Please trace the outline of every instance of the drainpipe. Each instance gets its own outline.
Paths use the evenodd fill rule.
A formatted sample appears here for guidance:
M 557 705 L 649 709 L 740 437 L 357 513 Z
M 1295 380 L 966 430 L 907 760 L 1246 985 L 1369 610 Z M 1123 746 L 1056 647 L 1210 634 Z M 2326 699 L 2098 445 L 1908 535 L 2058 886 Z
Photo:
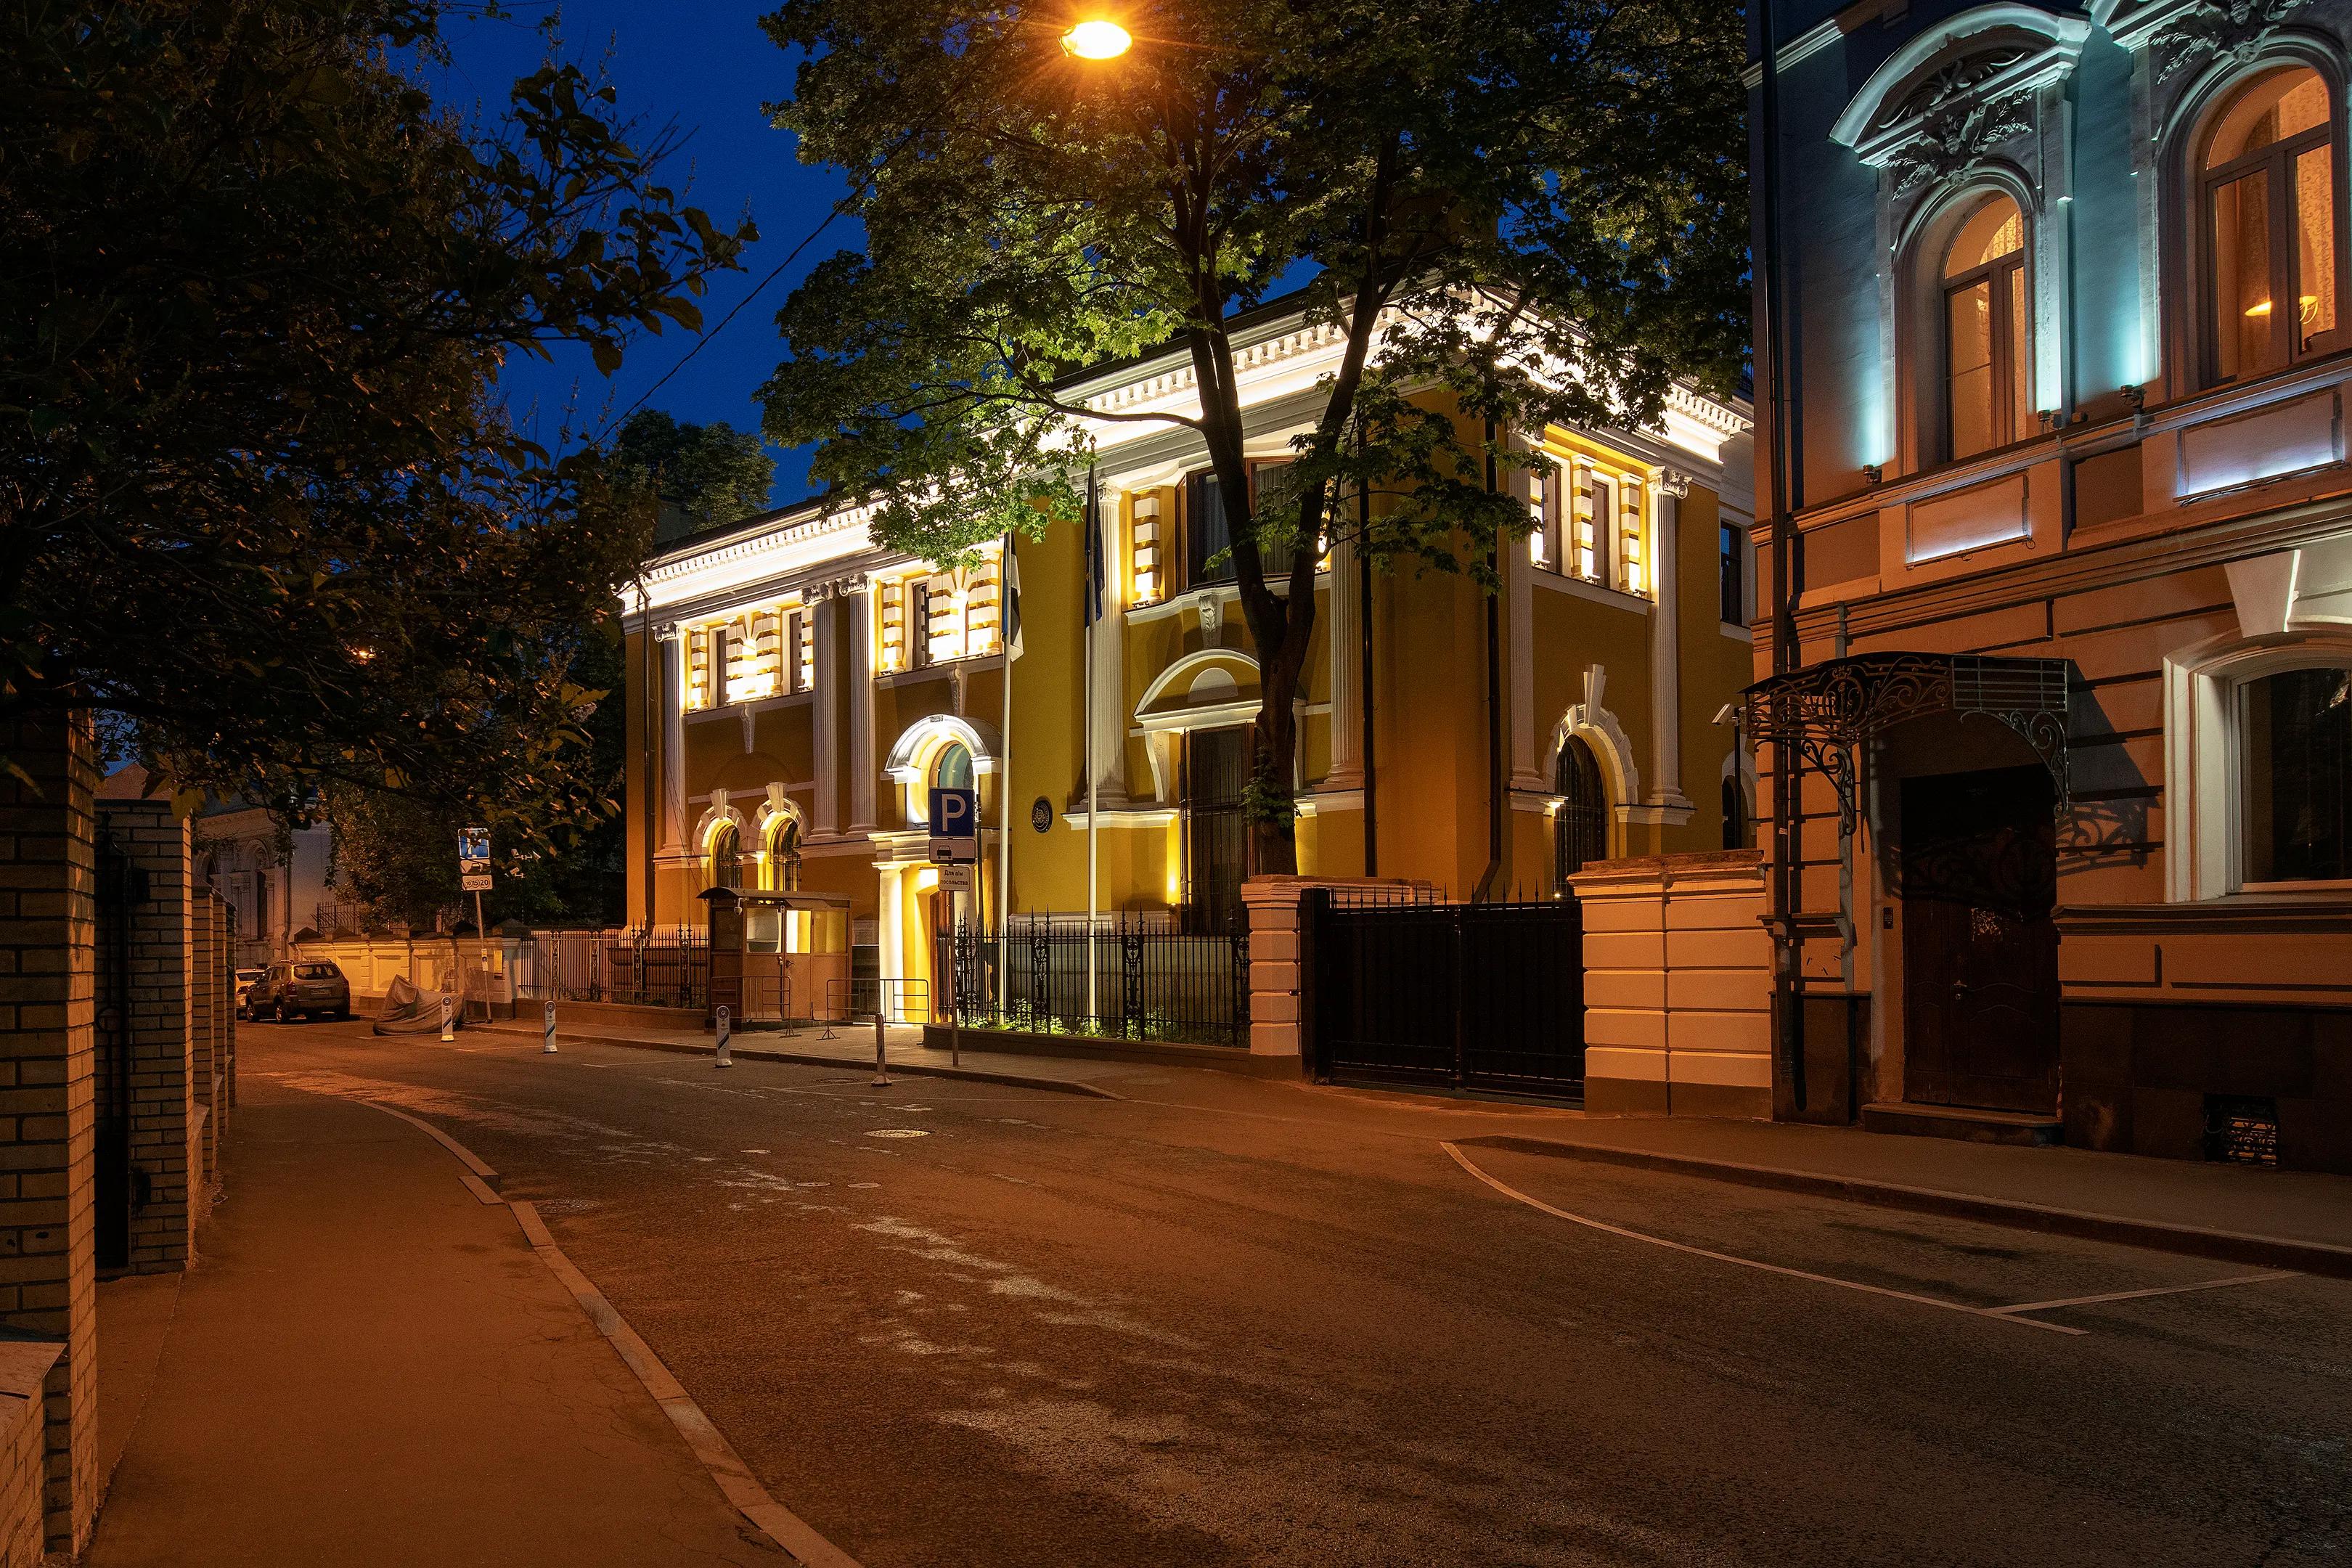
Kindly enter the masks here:
M 1756 173 L 1762 186 L 1760 255 L 1757 258 L 1764 306 L 1759 315 L 1772 440 L 1769 501 L 1774 602 L 1772 633 L 1774 674 L 1785 674 L 1796 668 L 1796 545 L 1790 505 L 1790 468 L 1799 448 L 1790 426 L 1781 268 L 1779 263 L 1781 221 L 1777 161 L 1780 126 L 1774 0 L 1759 0 L 1761 80 Z M 1806 1078 L 1796 973 L 1797 948 L 1792 923 L 1797 906 L 1798 883 L 1793 748 L 1775 736 L 1770 920 L 1774 933 L 1773 1016 L 1777 1052 L 1784 1065 L 1795 1110 L 1801 1115 L 1806 1100 Z
M 1370 561 L 1363 546 L 1369 536 L 1370 518 L 1369 484 L 1359 484 L 1359 542 L 1356 550 L 1360 645 L 1360 696 L 1361 707 L 1360 752 L 1363 797 L 1364 874 L 1368 879 L 1378 877 L 1378 853 L 1373 679 L 1374 671 Z
M 1486 706 L 1489 772 L 1489 860 L 1474 891 L 1472 902 L 1484 903 L 1495 899 L 1505 862 L 1505 788 L 1499 626 L 1499 594 L 1488 593 L 1486 605 Z M 1496 422 L 1491 415 L 1486 420 L 1485 485 L 1490 496 L 1498 489 Z M 1490 563 L 1499 578 L 1502 566 L 1500 533 L 1490 549 Z
M 660 805 L 659 785 L 655 764 L 655 737 L 658 723 L 657 665 L 654 650 L 655 636 L 651 613 L 643 583 L 639 582 L 641 661 L 644 700 L 641 703 L 641 776 L 645 805 L 643 905 L 640 931 L 650 934 L 656 919 L 656 878 Z M 789 655 L 797 659 L 797 648 Z

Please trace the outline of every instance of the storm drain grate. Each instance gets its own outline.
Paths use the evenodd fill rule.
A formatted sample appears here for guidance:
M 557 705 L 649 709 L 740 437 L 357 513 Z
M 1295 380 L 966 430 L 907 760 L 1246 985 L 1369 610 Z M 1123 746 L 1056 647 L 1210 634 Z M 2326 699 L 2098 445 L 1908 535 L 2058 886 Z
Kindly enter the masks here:
M 2274 1097 L 2206 1096 L 2205 1157 L 2208 1161 L 2270 1167 L 2277 1166 L 2278 1113 Z

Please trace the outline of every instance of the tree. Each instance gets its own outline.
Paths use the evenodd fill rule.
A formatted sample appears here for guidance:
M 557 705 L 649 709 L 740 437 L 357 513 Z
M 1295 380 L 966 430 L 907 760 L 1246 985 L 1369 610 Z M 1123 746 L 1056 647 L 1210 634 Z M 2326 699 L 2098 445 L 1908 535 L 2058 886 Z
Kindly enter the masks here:
M 1304 309 L 1345 336 L 1316 425 L 1251 516 L 1236 517 L 1230 554 L 1265 692 L 1250 798 L 1257 869 L 1293 869 L 1295 699 L 1312 644 L 1318 548 L 1351 534 L 1369 562 L 1465 571 L 1492 588 L 1496 549 L 1529 521 L 1498 483 L 1515 433 L 1547 423 L 1646 425 L 1678 376 L 1728 391 L 1746 348 L 1740 9 L 1730 0 L 1430 0 L 1404 19 L 1384 0 L 1203 0 L 1137 8 L 1133 53 L 1106 64 L 1065 56 L 1062 7 L 961 0 L 788 0 L 765 24 L 775 41 L 807 54 L 779 122 L 800 133 L 803 158 L 848 166 L 866 247 L 820 264 L 779 313 L 788 355 L 762 392 L 772 441 L 816 443 L 811 474 L 841 498 L 876 500 L 881 538 L 931 559 L 950 559 L 1011 528 L 1033 534 L 1076 510 L 1069 468 L 1086 460 L 1088 426 L 1144 419 L 1198 431 L 1224 497 L 1249 496 L 1231 323 L 1286 279 L 1307 273 Z M 1100 414 L 1076 406 L 1061 389 L 1070 372 L 1172 343 L 1188 353 L 1200 391 L 1195 413 Z M 1342 501 L 1361 491 L 1379 501 L 1369 531 Z M 1269 579 L 1269 546 L 1295 545 L 1287 572 Z
M 564 823 L 611 812 L 583 725 L 601 693 L 579 678 L 580 630 L 605 615 L 640 555 L 645 518 L 613 488 L 593 451 L 555 458 L 510 426 L 494 395 L 506 359 L 577 342 L 609 374 L 629 341 L 667 325 L 699 326 L 693 298 L 751 234 L 719 228 L 657 179 L 667 139 L 641 144 L 605 85 L 554 62 L 519 81 L 499 114 L 468 121 L 435 106 L 410 63 L 437 54 L 444 0 L 128 0 L 100 7 L 20 6 L 0 60 L 0 196 L 8 214 L 0 282 L 0 716 L 84 710 L 124 729 L 132 749 L 184 791 L 245 796 L 299 813 L 322 783 L 463 804 L 526 848 L 548 845 Z
M 654 496 L 662 515 L 655 531 L 656 544 L 704 527 L 730 522 L 767 508 L 776 467 L 758 435 L 717 420 L 707 426 L 681 423 L 664 411 L 647 409 L 633 414 L 622 424 L 609 458 L 616 482 Z

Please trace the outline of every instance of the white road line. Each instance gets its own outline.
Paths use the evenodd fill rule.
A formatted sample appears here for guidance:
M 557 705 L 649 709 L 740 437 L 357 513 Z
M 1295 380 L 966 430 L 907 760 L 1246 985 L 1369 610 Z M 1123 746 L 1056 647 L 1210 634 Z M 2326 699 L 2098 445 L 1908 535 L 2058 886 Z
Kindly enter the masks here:
M 2208 1280 L 2176 1286 L 2158 1287 L 2057 1300 L 2017 1304 L 1987 1310 L 1991 1315 L 2010 1315 L 2212 1289 L 2299 1277 L 2297 1271 L 2277 1270 Z
M 1466 1172 L 1497 1192 L 1549 1215 L 1602 1232 L 1693 1256 L 1820 1284 L 2074 1336 L 2085 1335 L 2087 1331 L 1942 1299 L 1889 1289 L 1723 1253 L 1643 1233 L 1555 1207 L 1499 1181 L 1469 1160 L 1454 1142 L 1441 1142 L 1440 1146 Z

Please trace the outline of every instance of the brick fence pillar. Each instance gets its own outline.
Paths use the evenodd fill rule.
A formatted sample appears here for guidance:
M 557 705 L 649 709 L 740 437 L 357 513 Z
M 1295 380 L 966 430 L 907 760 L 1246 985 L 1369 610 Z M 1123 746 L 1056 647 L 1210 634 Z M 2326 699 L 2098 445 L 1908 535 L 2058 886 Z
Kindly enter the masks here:
M 93 1102 L 95 941 L 94 744 L 87 724 L 44 717 L 0 724 L 0 751 L 31 779 L 0 773 L 0 1327 L 59 1341 L 65 1351 L 43 1380 L 46 1539 L 50 1551 L 77 1554 L 86 1543 L 96 1503 L 94 1142 Z
M 128 973 L 108 986 L 109 1013 L 120 1001 L 121 1018 L 105 1017 L 109 1051 L 124 1051 L 128 1058 L 129 1272 L 146 1273 L 184 1269 L 194 1255 L 193 1242 L 201 1171 L 191 1160 L 193 1090 L 190 1066 L 198 921 L 209 919 L 211 895 L 192 886 L 190 826 L 163 800 L 101 801 L 99 818 L 111 849 L 133 868 L 135 897 L 115 918 L 127 922 Z M 109 1074 L 101 1074 L 101 1092 L 121 1093 L 122 1087 Z M 100 969 L 110 973 L 116 955 L 101 952 Z

